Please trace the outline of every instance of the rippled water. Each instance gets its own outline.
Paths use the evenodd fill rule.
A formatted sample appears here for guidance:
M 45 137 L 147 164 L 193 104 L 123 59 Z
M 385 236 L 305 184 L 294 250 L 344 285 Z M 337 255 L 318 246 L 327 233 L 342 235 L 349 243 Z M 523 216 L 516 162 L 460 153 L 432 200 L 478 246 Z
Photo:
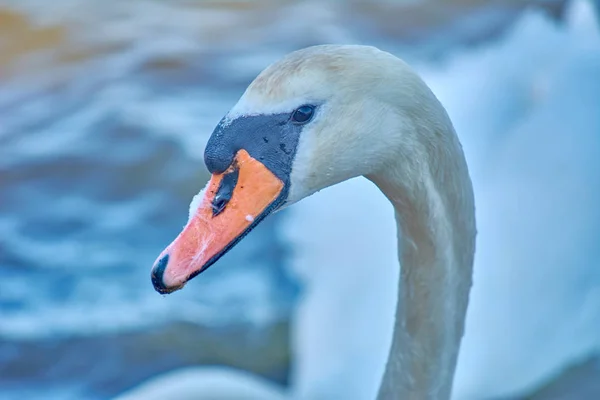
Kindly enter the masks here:
M 372 43 L 398 52 L 409 58 L 440 56 L 456 47 L 487 39 L 508 25 L 526 3 L 540 4 L 559 17 L 565 1 L 520 2 L 479 1 L 431 2 L 280 2 L 137 1 L 117 2 L 59 0 L 55 1 L 0 1 L 0 312 L 0 377 L 6 396 L 23 398 L 22 385 L 31 380 L 60 391 L 58 397 L 107 396 L 160 370 L 196 363 L 227 363 L 255 370 L 274 379 L 284 380 L 287 360 L 285 322 L 299 292 L 299 285 L 281 269 L 290 250 L 277 234 L 284 212 L 265 221 L 220 263 L 182 291 L 165 298 L 153 292 L 148 270 L 158 253 L 177 234 L 186 220 L 189 201 L 208 179 L 201 158 L 207 136 L 246 85 L 264 66 L 291 49 L 323 42 Z M 243 352 L 266 351 L 273 353 L 271 365 L 244 364 L 243 357 L 222 354 L 228 346 L 241 346 Z M 258 329 L 271 333 L 262 341 L 252 334 Z M 49 395 L 34 388 L 25 397 Z M 190 342 L 202 347 L 186 354 Z

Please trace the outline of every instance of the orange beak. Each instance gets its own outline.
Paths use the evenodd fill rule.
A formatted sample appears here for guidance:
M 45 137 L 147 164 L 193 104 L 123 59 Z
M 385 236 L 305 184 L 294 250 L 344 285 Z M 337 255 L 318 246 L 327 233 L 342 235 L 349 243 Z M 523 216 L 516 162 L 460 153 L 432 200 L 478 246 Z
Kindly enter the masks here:
M 156 290 L 161 293 L 169 293 L 182 288 L 185 283 L 206 269 L 215 262 L 265 217 L 274 207 L 284 188 L 284 183 L 259 161 L 251 157 L 247 151 L 239 150 L 231 166 L 223 173 L 213 175 L 205 190 L 198 208 L 190 211 L 190 219 L 180 234 L 158 257 L 152 269 L 152 281 Z

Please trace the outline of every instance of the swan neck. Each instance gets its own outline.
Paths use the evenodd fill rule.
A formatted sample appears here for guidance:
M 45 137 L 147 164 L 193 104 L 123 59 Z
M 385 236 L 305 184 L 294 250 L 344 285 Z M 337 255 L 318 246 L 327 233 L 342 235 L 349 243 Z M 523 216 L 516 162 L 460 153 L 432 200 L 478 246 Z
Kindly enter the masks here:
M 409 175 L 415 179 L 405 179 L 407 165 L 410 161 L 404 160 L 401 166 L 391 166 L 385 173 L 369 178 L 374 181 L 393 204 L 398 228 L 398 249 L 401 268 L 394 330 L 390 352 L 378 399 L 450 399 L 453 378 L 464 325 L 471 282 L 475 243 L 475 223 L 472 187 L 460 145 L 456 138 L 456 145 L 446 161 L 438 154 L 433 162 L 415 162 Z M 418 165 L 424 165 L 427 170 L 418 169 Z

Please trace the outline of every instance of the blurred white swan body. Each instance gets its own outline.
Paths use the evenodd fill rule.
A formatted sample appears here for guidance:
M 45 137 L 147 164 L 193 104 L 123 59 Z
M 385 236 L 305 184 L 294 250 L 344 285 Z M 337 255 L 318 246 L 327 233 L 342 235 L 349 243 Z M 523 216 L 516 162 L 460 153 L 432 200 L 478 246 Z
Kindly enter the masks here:
M 184 400 L 289 400 L 283 389 L 247 372 L 217 367 L 190 367 L 163 374 L 118 397 L 119 400 L 163 400 L 167 399 Z
M 600 36 L 583 1 L 572 6 L 568 32 L 537 15 L 529 15 L 510 40 L 492 53 L 453 64 L 457 71 L 431 72 L 425 74 L 455 120 L 473 169 L 481 235 L 467 327 L 455 379 L 454 397 L 460 400 L 505 396 L 533 389 L 568 364 L 598 349 L 598 330 L 600 326 L 600 276 L 596 271 L 600 256 L 593 251 L 598 233 L 600 194 L 599 168 L 588 167 L 599 152 L 600 117 L 589 105 L 600 104 L 597 74 Z M 133 390 L 121 399 L 153 399 L 160 392 L 186 399 L 278 399 L 325 400 L 336 394 L 345 398 L 368 400 L 376 395 L 390 343 L 398 278 L 393 232 L 396 227 L 389 216 L 393 209 L 367 180 L 354 180 L 331 188 L 294 206 L 287 235 L 307 251 L 301 250 L 293 268 L 306 281 L 308 290 L 293 321 L 295 364 L 291 390 L 287 392 L 260 379 L 226 369 L 196 368 L 170 374 Z M 510 131 L 515 132 L 492 151 L 493 135 Z M 529 108 L 540 111 L 519 122 L 520 115 L 504 115 Z M 495 64 L 517 66 L 501 69 L 500 75 L 491 72 Z M 482 73 L 495 78 L 477 88 L 484 80 L 475 76 Z M 369 263 L 373 265 L 346 273 L 348 268 Z M 554 168 L 562 153 L 565 158 L 559 171 Z M 523 64 L 507 62 L 516 55 Z M 567 113 L 565 105 L 580 106 Z M 338 229 L 349 224 L 361 229 Z M 559 213 L 568 209 L 568 221 Z M 540 44 L 540 29 L 547 40 Z M 476 74 L 464 73 L 466 67 Z

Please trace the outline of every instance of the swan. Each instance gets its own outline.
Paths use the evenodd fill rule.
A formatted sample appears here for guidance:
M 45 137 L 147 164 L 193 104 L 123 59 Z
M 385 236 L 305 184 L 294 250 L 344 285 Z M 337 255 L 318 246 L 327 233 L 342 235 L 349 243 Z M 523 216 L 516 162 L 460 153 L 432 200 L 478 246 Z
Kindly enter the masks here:
M 597 179 L 597 173 L 586 167 L 588 159 L 597 153 L 597 120 L 595 110 L 581 106 L 598 102 L 590 83 L 595 82 L 593 65 L 582 71 L 583 62 L 590 63 L 592 53 L 597 55 L 599 31 L 586 2 L 572 2 L 565 27 L 556 26 L 538 13 L 527 13 L 507 39 L 492 46 L 485 57 L 469 55 L 465 57 L 439 76 L 425 71 L 426 78 L 449 110 L 467 148 L 467 159 L 479 178 L 475 178 L 483 235 L 478 238 L 478 269 L 467 322 L 467 329 L 455 378 L 456 399 L 478 399 L 484 396 L 501 397 L 531 391 L 569 364 L 587 355 L 597 340 L 596 329 L 598 296 L 576 283 L 579 276 L 594 265 L 564 263 L 567 258 L 581 259 L 582 245 L 592 237 L 588 231 L 596 219 L 590 213 L 598 202 L 598 191 L 586 184 Z M 360 246 L 377 253 L 376 264 L 393 266 L 395 256 L 389 252 L 395 239 L 384 237 L 395 229 L 395 223 L 384 218 L 392 207 L 367 180 L 355 179 L 329 189 L 298 204 L 288 223 L 291 239 L 311 250 L 296 261 L 308 283 L 308 291 L 294 320 L 296 353 L 291 385 L 294 395 L 303 399 L 330 398 L 342 389 L 358 398 L 372 398 L 383 369 L 385 332 L 392 331 L 391 321 L 375 321 L 392 309 L 381 305 L 392 302 L 394 274 L 381 267 L 376 276 L 357 269 L 346 279 L 340 276 L 346 266 L 369 262 L 364 251 L 347 251 L 348 246 Z M 283 397 L 283 390 L 257 377 L 248 380 L 237 371 L 226 368 L 196 367 L 176 371 L 133 389 L 124 399 L 154 399 L 156 393 L 177 393 L 176 398 L 224 398 L 231 393 L 234 398 L 272 399 Z M 550 179 L 553 184 L 528 189 L 536 198 L 573 203 L 573 193 L 579 193 L 574 218 L 556 232 L 556 227 L 548 228 L 548 222 L 554 220 L 553 209 L 526 203 L 517 210 L 503 206 L 502 216 L 498 215 L 496 204 L 505 203 L 522 182 Z M 521 100 L 527 100 L 521 93 L 537 81 L 544 83 L 531 117 L 520 117 L 518 133 L 509 125 L 498 126 L 497 115 L 486 112 L 486 108 L 507 110 L 507 92 Z M 511 141 L 499 149 L 493 161 L 503 177 L 481 174 L 479 147 L 469 150 L 492 125 L 499 131 L 513 132 Z M 509 69 L 510 77 L 500 77 L 493 87 L 477 88 L 484 79 L 470 73 L 466 83 L 464 69 L 483 75 L 501 65 L 506 75 L 507 59 L 520 59 L 525 53 L 531 58 L 528 62 Z M 536 234 L 527 239 L 529 250 L 515 253 L 511 247 L 524 241 L 510 233 L 515 225 L 551 233 L 556 238 Z M 507 315 L 508 299 L 516 289 L 516 299 L 525 299 L 527 307 L 519 307 L 519 313 L 538 308 L 533 318 L 519 317 L 513 310 Z M 540 169 L 523 168 L 532 157 L 513 154 L 518 148 L 531 149 L 532 140 L 545 145 L 536 147 L 535 160 Z M 569 167 L 558 176 L 553 173 L 554 158 L 566 156 L 565 149 L 569 149 Z M 499 271 L 507 278 L 526 268 L 523 283 L 500 286 Z M 381 233 L 372 238 L 338 228 L 351 222 L 365 231 Z M 538 266 L 534 254 L 546 254 L 548 248 L 554 249 L 557 256 Z M 454 91 L 467 87 L 461 94 L 461 103 L 480 105 L 464 115 L 464 106 L 456 103 Z M 537 282 L 554 287 L 541 299 L 535 299 Z M 485 321 L 491 305 L 505 317 Z M 541 330 L 553 333 L 553 341 L 535 340 Z M 493 354 L 486 350 L 485 341 L 500 344 Z M 498 373 L 498 364 L 507 365 L 511 376 Z M 579 138 L 577 147 L 569 144 L 575 130 Z M 505 82 L 520 82 L 520 87 L 504 88 Z M 486 97 L 475 101 L 472 97 L 485 89 Z M 332 266 L 320 255 L 331 257 L 338 255 Z M 584 280 L 593 286 L 597 279 L 587 274 Z M 474 113 L 486 124 L 473 123 Z M 556 113 L 561 113 L 562 124 L 556 125 Z M 539 42 L 540 35 L 547 38 L 542 47 Z M 357 210 L 370 209 L 367 217 Z M 512 326 L 510 335 L 505 335 L 506 326 Z M 266 389 L 255 397 L 255 388 Z M 317 272 L 309 265 L 320 265 Z M 543 314 L 552 309 L 553 316 Z M 370 318 L 366 328 L 364 316 Z
M 402 60 L 375 47 L 354 45 L 319 45 L 293 52 L 264 70 L 249 86 L 238 102 L 216 127 L 206 146 L 205 163 L 212 176 L 207 186 L 192 200 L 188 222 L 181 233 L 158 257 L 152 269 L 152 282 L 157 292 L 165 294 L 179 290 L 191 279 L 207 269 L 272 212 L 283 209 L 320 190 L 358 176 L 364 176 L 381 190 L 393 207 L 398 231 L 397 245 L 400 264 L 399 293 L 390 350 L 378 395 L 378 399 L 448 399 L 451 393 L 453 377 L 464 327 L 472 276 L 476 231 L 473 189 L 462 147 L 444 108 L 421 78 Z

